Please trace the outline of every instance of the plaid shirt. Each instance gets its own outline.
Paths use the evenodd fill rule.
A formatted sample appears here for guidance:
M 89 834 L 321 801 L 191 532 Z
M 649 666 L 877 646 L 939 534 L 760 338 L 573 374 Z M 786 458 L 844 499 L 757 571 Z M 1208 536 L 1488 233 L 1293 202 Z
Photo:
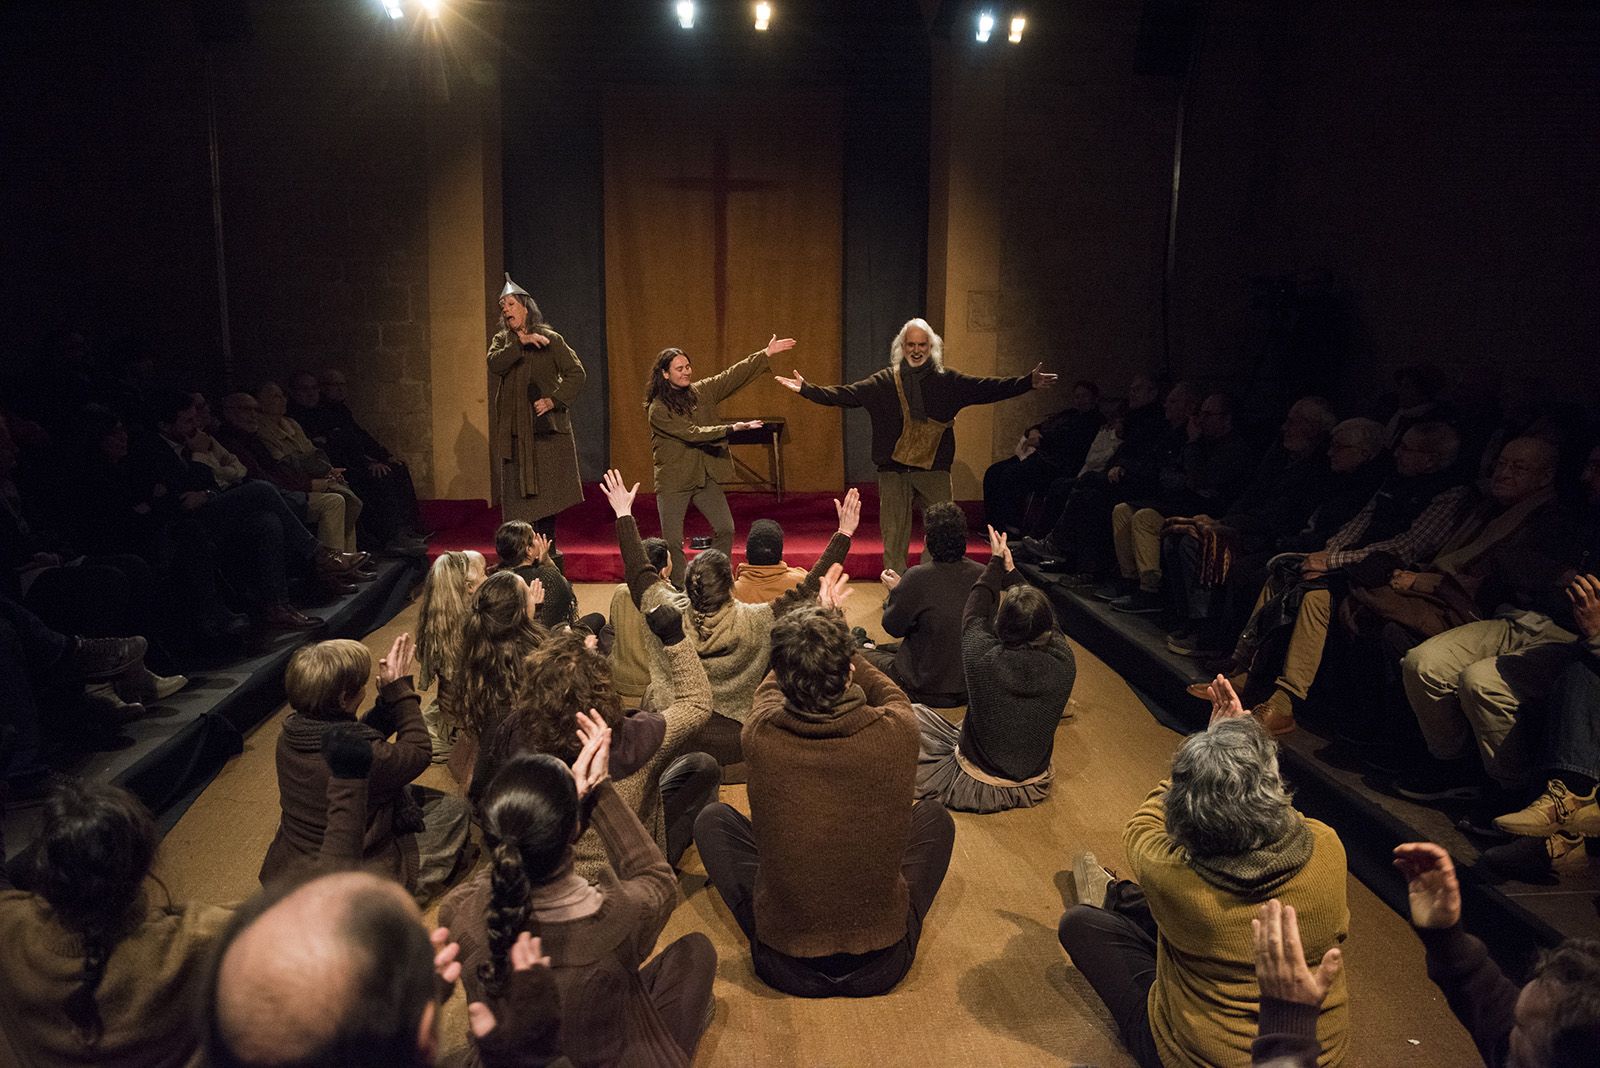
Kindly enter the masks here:
M 1387 551 L 1409 564 L 1424 562 L 1430 559 L 1454 531 L 1470 498 L 1470 486 L 1457 486 L 1435 496 L 1406 531 L 1394 537 L 1355 548 L 1345 548 L 1358 544 L 1373 519 L 1376 498 L 1368 502 L 1360 512 L 1330 538 L 1326 546 L 1329 568 L 1333 569 L 1355 563 L 1378 551 Z

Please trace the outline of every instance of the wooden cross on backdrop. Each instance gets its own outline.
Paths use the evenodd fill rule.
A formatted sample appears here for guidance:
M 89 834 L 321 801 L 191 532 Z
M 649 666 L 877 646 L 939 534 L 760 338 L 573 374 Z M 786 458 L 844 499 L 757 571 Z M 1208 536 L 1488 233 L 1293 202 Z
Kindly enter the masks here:
M 732 177 L 728 142 L 725 135 L 719 134 L 713 138 L 711 174 L 709 178 L 681 178 L 669 180 L 667 184 L 674 188 L 711 192 L 713 202 L 714 248 L 713 270 L 716 335 L 716 360 L 725 358 L 725 323 L 727 304 L 728 221 L 727 214 L 729 195 L 736 192 L 748 192 L 779 187 L 781 183 L 768 180 Z

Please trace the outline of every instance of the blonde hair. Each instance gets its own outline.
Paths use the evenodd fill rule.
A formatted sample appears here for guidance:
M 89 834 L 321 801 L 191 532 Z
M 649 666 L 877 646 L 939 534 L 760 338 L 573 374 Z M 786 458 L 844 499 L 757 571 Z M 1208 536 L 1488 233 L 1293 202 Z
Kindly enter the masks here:
M 419 606 L 417 657 L 418 666 L 417 687 L 426 690 L 438 677 L 450 678 L 459 660 L 463 622 L 467 615 L 473 590 L 474 557 L 481 555 L 467 551 L 449 551 L 440 555 L 427 573 Z
M 303 646 L 294 653 L 285 672 L 284 687 L 290 704 L 298 713 L 317 719 L 346 719 L 345 699 L 363 688 L 373 669 L 373 656 L 364 644 L 352 639 L 333 639 Z

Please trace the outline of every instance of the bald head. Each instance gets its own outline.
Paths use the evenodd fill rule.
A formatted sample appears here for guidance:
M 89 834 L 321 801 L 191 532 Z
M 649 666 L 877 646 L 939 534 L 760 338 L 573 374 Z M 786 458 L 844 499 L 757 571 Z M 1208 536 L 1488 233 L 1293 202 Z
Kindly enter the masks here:
M 369 874 L 354 872 L 322 876 L 256 908 L 242 910 L 221 951 L 209 1005 L 215 1064 L 247 1066 L 369 1065 L 397 1068 L 428 1063 L 432 1055 L 433 989 L 432 950 L 415 904 L 399 885 Z

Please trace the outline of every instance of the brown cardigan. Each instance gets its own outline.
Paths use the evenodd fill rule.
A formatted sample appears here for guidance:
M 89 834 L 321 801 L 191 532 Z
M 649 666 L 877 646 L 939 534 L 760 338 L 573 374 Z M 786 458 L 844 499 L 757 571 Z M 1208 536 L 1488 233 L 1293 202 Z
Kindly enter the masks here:
M 549 345 L 542 348 L 524 347 L 509 329 L 502 329 L 492 338 L 487 359 L 489 372 L 498 377 L 493 406 L 494 416 L 494 454 L 497 460 L 516 460 L 523 484 L 520 488 L 523 496 L 549 495 L 554 488 L 538 486 L 539 471 L 535 454 L 535 438 L 543 433 L 572 435 L 569 408 L 586 383 L 586 370 L 563 336 L 543 324 L 536 331 L 549 338 Z M 541 397 L 552 399 L 556 406 L 543 417 L 534 415 L 530 386 Z
M 362 867 L 413 888 L 419 860 L 412 835 L 396 836 L 393 827 L 396 808 L 402 800 L 403 788 L 430 766 L 431 740 L 421 715 L 420 700 L 408 676 L 382 687 L 378 702 L 362 721 L 387 739 L 393 733 L 395 741 L 374 741 L 374 759 L 370 775 Z M 292 740 L 300 713 L 292 713 L 286 720 L 275 751 L 282 818 L 259 873 L 263 884 L 287 873 L 298 858 L 314 857 L 322 847 L 327 811 L 326 797 L 330 773 L 319 749 L 298 749 Z
M 623 1065 L 656 1068 L 686 1068 L 686 1058 L 657 1013 L 640 978 L 639 969 L 652 952 L 677 900 L 676 880 L 661 851 L 610 782 L 599 785 L 591 825 L 604 844 L 616 874 L 605 871 L 597 882 L 604 899 L 597 912 L 577 919 L 554 921 L 535 916 L 544 954 L 549 956 L 563 1004 L 561 1049 L 577 1065 Z M 490 897 L 489 872 L 486 868 L 444 897 L 438 918 L 460 944 L 461 976 L 469 1001 L 483 1000 L 484 992 L 477 972 L 489 959 L 485 916 Z
M 838 953 L 861 954 L 885 948 L 905 937 L 909 897 L 901 866 L 909 834 L 919 747 L 919 728 L 909 700 L 885 675 L 857 655 L 853 681 L 833 709 L 821 714 L 796 710 L 788 704 L 772 673 L 759 687 L 750 719 L 742 731 L 751 818 L 760 860 L 754 895 L 756 933 L 762 944 L 793 957 L 819 957 Z
M 769 370 L 768 358 L 764 348 L 718 374 L 692 383 L 698 402 L 686 415 L 675 412 L 660 400 L 652 401 L 647 410 L 650 425 L 656 492 L 661 493 L 688 492 L 712 482 L 731 481 L 733 474 L 727 439 L 732 424 L 719 422 L 716 407 L 722 401 Z

